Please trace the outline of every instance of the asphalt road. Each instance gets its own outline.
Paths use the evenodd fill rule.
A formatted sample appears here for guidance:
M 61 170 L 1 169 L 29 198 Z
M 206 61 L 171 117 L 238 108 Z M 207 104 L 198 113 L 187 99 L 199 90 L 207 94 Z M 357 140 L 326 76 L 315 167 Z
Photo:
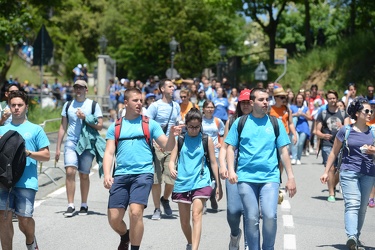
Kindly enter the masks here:
M 56 186 L 45 174 L 40 174 L 39 178 L 40 188 L 37 194 L 36 208 L 34 214 L 34 218 L 36 222 L 36 235 L 40 249 L 60 250 L 65 249 L 75 250 L 90 249 L 117 249 L 119 238 L 109 225 L 107 221 L 107 212 L 108 190 L 104 189 L 102 181 L 98 176 L 97 171 L 93 169 L 91 179 L 91 185 L 88 204 L 90 213 L 86 216 L 77 215 L 67 219 L 63 215 L 67 207 L 66 195 L 64 186 L 65 178 L 62 170 L 54 169 L 54 155 L 56 139 L 56 134 L 49 134 L 51 145 L 51 161 L 43 164 L 42 171 L 46 171 L 56 182 Z M 334 204 L 326 201 L 328 193 L 326 186 L 320 183 L 319 178 L 323 171 L 320 158 L 318 159 L 314 156 L 303 156 L 302 165 L 294 166 L 297 185 L 297 195 L 290 200 L 286 195 L 283 203 L 279 206 L 278 215 L 278 230 L 275 249 L 345 249 L 346 237 L 344 227 L 344 207 L 341 193 L 337 193 L 337 200 Z M 149 207 L 145 209 L 144 218 L 145 230 L 141 249 L 185 249 L 186 242 L 180 227 L 177 204 L 172 202 L 173 216 L 169 217 L 164 216 L 160 221 L 154 221 L 150 219 L 154 209 L 151 197 L 149 197 Z M 229 228 L 226 221 L 226 202 L 225 197 L 219 203 L 219 211 L 215 213 L 209 209 L 207 214 L 203 218 L 203 225 L 200 249 L 206 250 L 217 249 L 228 249 L 229 237 Z M 365 224 L 362 231 L 361 240 L 365 243 L 366 249 L 375 249 L 375 209 L 368 209 Z M 25 239 L 15 223 L 14 249 L 25 249 Z M 80 204 L 79 180 L 77 175 L 77 186 L 75 204 L 77 208 Z M 63 169 L 62 162 L 57 162 L 56 167 Z M 128 213 L 124 217 L 128 223 Z M 241 249 L 243 249 L 243 241 L 241 241 Z

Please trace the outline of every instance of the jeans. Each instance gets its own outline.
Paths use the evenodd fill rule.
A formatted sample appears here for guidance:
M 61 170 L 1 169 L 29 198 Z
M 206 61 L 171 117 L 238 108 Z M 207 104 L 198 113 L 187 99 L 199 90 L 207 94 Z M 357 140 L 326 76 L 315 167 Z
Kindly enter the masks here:
M 260 250 L 260 232 L 259 228 L 260 218 L 260 213 L 262 213 L 263 226 L 262 233 L 263 242 L 262 247 L 263 250 L 273 250 L 275 242 L 277 227 L 277 209 L 278 203 L 279 183 L 258 183 L 238 182 L 238 189 L 244 208 L 246 235 L 246 240 L 250 250 Z
M 293 138 L 294 138 L 293 134 L 290 132 L 289 136 L 288 134 L 290 140 L 289 149 L 288 147 L 289 151 L 289 154 L 292 155 L 293 159 L 297 159 L 293 157 L 293 147 L 295 146 L 293 142 Z M 297 134 L 297 145 L 299 141 L 298 133 Z
M 345 227 L 346 233 L 348 237 L 353 236 L 358 239 L 364 222 L 367 208 L 368 201 L 372 187 L 375 181 L 375 177 L 370 176 L 359 173 L 352 171 L 340 171 L 340 179 L 345 206 Z
M 226 185 L 227 207 L 227 221 L 230 228 L 231 234 L 233 236 L 238 236 L 239 232 L 239 228 L 241 217 L 242 216 L 244 212 L 243 207 L 240 196 L 238 190 L 237 184 L 231 184 L 227 178 L 226 181 Z M 243 217 L 244 230 L 244 235 L 246 235 L 245 222 L 245 217 Z M 247 245 L 246 241 L 246 237 L 244 237 L 245 241 L 245 249 Z
M 296 144 L 293 144 L 291 141 L 291 145 L 292 159 L 299 160 L 301 160 L 302 153 L 306 138 L 307 138 L 307 135 L 305 133 L 301 132 L 302 133 L 297 133 L 298 137 L 298 140 Z

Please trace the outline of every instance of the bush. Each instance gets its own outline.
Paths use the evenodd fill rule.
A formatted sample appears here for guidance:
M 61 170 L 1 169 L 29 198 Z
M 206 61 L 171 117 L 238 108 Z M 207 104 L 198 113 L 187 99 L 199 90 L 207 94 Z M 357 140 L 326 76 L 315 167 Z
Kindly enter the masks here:
M 46 122 L 44 128 L 45 132 L 57 132 L 59 129 L 61 121 L 61 108 L 57 108 L 55 109 L 51 108 L 47 108 L 41 109 L 39 105 L 34 103 L 30 103 L 29 106 L 29 110 L 27 116 L 29 121 L 36 124 L 41 124 L 47 120 L 57 119 L 54 121 Z

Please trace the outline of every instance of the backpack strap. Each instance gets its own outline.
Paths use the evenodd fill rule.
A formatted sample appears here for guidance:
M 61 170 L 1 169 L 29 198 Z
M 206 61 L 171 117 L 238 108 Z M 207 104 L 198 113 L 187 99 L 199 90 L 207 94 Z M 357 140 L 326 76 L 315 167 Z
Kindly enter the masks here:
M 324 109 L 322 112 L 322 122 L 324 123 L 325 122 L 326 124 L 325 118 L 326 120 L 327 113 L 327 109 Z
M 92 103 L 91 114 L 94 115 L 95 113 L 96 106 L 97 102 L 93 100 L 92 99 Z
M 151 138 L 149 126 L 149 117 L 147 116 L 142 115 L 142 128 L 146 142 L 150 147 L 151 149 L 152 147 L 151 142 Z
M 237 126 L 238 138 L 237 153 L 235 167 L 235 172 L 237 171 L 239 155 L 239 150 L 240 140 L 241 134 L 248 117 L 248 115 L 245 115 L 241 116 Z
M 238 124 L 237 128 L 238 134 L 238 139 L 240 139 L 240 136 L 244 127 L 245 124 L 248 117 L 248 115 L 244 115 L 242 116 L 241 116 L 239 121 Z
M 68 101 L 65 109 L 67 121 L 68 124 L 69 122 L 68 110 L 72 103 L 72 101 Z
M 214 179 L 214 175 L 211 168 L 211 164 L 208 147 L 208 135 L 206 134 L 202 134 L 202 141 L 204 152 L 204 158 L 202 158 L 202 162 L 201 175 L 205 174 L 204 173 L 204 164 L 203 160 L 205 159 L 207 166 L 210 172 L 210 177 L 212 181 Z M 177 144 L 178 146 L 177 159 L 177 161 L 180 156 L 180 154 L 182 147 L 184 143 L 185 137 L 185 133 L 178 136 Z M 176 164 L 176 169 L 177 171 L 178 164 Z
M 204 156 L 207 164 L 208 170 L 209 168 L 211 180 L 214 180 L 214 176 L 213 172 L 211 168 L 211 162 L 209 153 L 208 144 L 208 135 L 206 134 L 202 134 L 202 142 L 204 150 Z M 203 167 L 202 165 L 202 174 L 203 172 Z
M 177 140 L 178 145 L 177 160 L 180 156 L 180 152 L 182 148 L 184 141 L 185 137 L 185 133 L 183 133 L 179 135 L 178 138 L 178 142 Z
M 229 121 L 228 132 L 236 119 L 232 116 L 229 118 Z
M 152 147 L 151 143 L 151 139 L 149 125 L 149 117 L 145 116 L 142 116 L 142 130 L 144 135 L 143 136 L 139 136 L 127 138 L 120 138 L 120 136 L 122 125 L 123 117 L 118 118 L 115 123 L 115 141 L 116 151 L 117 149 L 119 140 L 124 140 L 141 139 L 145 138 L 146 142 L 150 147 L 151 148 Z
M 225 135 L 220 135 L 219 130 L 220 132 L 220 119 L 216 117 L 214 117 L 214 120 L 218 130 L 217 136 L 218 138 L 218 143 L 222 144 L 223 142 L 223 136 Z
M 117 119 L 115 123 L 115 141 L 116 153 L 117 151 L 117 150 L 119 139 L 120 134 L 121 130 L 123 117 L 121 117 Z
M 220 127 L 220 123 L 219 118 L 215 117 L 214 116 L 214 120 L 216 125 L 219 130 Z
M 66 117 L 69 123 L 68 110 L 72 103 L 72 101 L 68 101 L 65 109 L 66 115 Z M 93 100 L 92 101 L 91 114 L 95 114 L 96 106 L 97 102 Z
M 117 153 L 118 144 L 120 140 L 142 139 L 145 138 L 146 142 L 149 146 L 154 158 L 154 149 L 151 142 L 152 142 L 151 139 L 149 125 L 149 117 L 145 116 L 142 115 L 142 129 L 144 136 L 140 136 L 128 138 L 120 138 L 120 133 L 121 133 L 123 117 L 118 118 L 115 123 L 115 148 L 116 146 L 115 152 Z M 112 176 L 114 176 L 115 170 L 115 163 L 113 167 L 113 172 Z
M 272 124 L 275 136 L 275 143 L 277 158 L 279 166 L 280 167 L 280 162 L 282 165 L 279 152 L 276 145 L 277 145 L 277 140 L 279 136 L 280 132 L 279 129 L 278 118 L 277 118 L 273 116 L 269 116 L 271 123 Z M 281 170 L 280 168 L 280 184 L 281 182 L 282 184 Z
M 348 146 L 348 139 L 350 132 L 351 126 L 349 125 L 345 125 L 345 134 L 343 143 L 342 148 L 346 148 L 348 151 L 348 155 L 350 155 L 350 150 Z
M 274 130 L 275 138 L 275 142 L 276 142 L 280 132 L 279 129 L 278 118 L 277 118 L 273 116 L 269 116 L 271 122 Z

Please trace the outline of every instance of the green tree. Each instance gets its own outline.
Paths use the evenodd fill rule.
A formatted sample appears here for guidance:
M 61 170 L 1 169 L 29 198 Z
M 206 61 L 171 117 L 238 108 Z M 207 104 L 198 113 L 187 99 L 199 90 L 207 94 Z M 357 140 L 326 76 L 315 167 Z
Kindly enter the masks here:
M 270 62 L 274 62 L 274 50 L 276 47 L 276 40 L 277 28 L 280 21 L 282 15 L 287 6 L 288 0 L 266 0 L 262 1 L 252 0 L 241 0 L 243 11 L 245 15 L 249 17 L 260 25 L 269 38 L 269 56 Z M 266 19 L 263 17 L 266 16 Z
M 109 54 L 116 59 L 121 72 L 129 77 L 146 77 L 150 74 L 164 75 L 165 70 L 170 67 L 170 59 L 169 42 L 174 35 L 179 44 L 175 59 L 175 66 L 183 77 L 200 75 L 203 68 L 213 65 L 220 60 L 218 46 L 222 44 L 231 49 L 229 53 L 236 51 L 245 38 L 244 34 L 241 29 L 246 22 L 234 11 L 219 5 L 212 5 L 202 0 L 191 1 L 175 0 L 172 4 L 167 0 L 157 0 L 153 1 L 141 0 L 116 0 L 110 2 L 101 28 L 105 33 L 109 43 Z
M 4 51 L 0 51 L 0 80 L 1 84 L 6 79 L 6 75 L 12 63 L 14 54 L 17 47 L 18 43 L 22 42 L 28 35 L 30 31 L 30 27 L 32 16 L 32 7 L 28 5 L 26 1 L 5 0 L 0 2 L 0 35 L 1 33 L 0 47 L 5 49 L 2 50 Z

